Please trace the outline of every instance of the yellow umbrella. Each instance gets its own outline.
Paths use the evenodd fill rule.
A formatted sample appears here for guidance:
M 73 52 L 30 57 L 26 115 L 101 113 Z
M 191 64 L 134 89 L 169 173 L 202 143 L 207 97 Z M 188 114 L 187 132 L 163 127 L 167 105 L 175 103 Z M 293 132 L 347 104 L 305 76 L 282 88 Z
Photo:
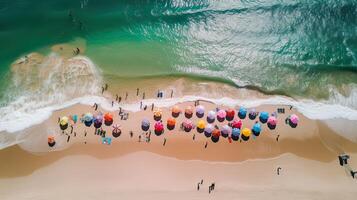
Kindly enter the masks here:
M 244 128 L 241 133 L 243 133 L 241 134 L 247 137 L 249 137 L 251 134 L 251 130 L 247 128 Z
M 197 124 L 197 128 L 202 129 L 204 129 L 206 125 L 204 121 L 205 120 L 199 120 Z
M 64 125 L 68 124 L 69 118 L 65 116 L 61 118 L 60 121 L 60 125 L 64 126 Z

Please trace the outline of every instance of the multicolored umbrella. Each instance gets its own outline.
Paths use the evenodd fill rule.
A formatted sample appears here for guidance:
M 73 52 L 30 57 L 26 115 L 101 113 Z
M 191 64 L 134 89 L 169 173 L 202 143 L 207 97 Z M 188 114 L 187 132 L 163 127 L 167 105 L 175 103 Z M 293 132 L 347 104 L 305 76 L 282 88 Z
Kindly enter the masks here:
M 225 120 L 226 114 L 225 110 L 220 109 L 217 113 L 217 119 L 219 122 L 223 122 Z
M 251 130 L 247 128 L 244 128 L 241 132 L 241 138 L 245 141 L 249 140 L 249 138 L 251 134 Z
M 232 127 L 235 128 L 239 128 L 240 129 L 242 125 L 242 120 L 238 119 L 237 119 L 232 122 Z
M 196 116 L 200 118 L 202 118 L 204 115 L 205 110 L 204 106 L 200 105 L 199 104 L 196 108 Z
M 148 119 L 143 119 L 141 125 L 142 130 L 144 131 L 148 131 L 150 127 L 150 123 Z
M 268 128 L 272 130 L 276 128 L 277 122 L 277 120 L 275 116 L 270 116 L 267 121 L 267 126 L 270 127 Z
M 255 136 L 259 136 L 261 131 L 261 125 L 259 123 L 255 123 L 252 128 L 252 132 Z
M 205 127 L 204 132 L 205 136 L 207 137 L 211 137 L 212 133 L 214 129 L 214 128 L 212 124 L 209 124 Z
M 215 120 L 216 116 L 216 112 L 212 111 L 209 111 L 207 115 L 207 122 L 209 123 L 213 123 Z
M 121 133 L 120 125 L 116 124 L 112 126 L 113 128 L 112 133 L 113 137 L 117 138 L 118 137 L 122 134 Z
M 224 136 L 224 138 L 228 137 L 231 132 L 231 127 L 227 126 L 229 125 L 224 125 L 221 129 L 220 131 L 223 138 Z
M 238 116 L 240 119 L 244 119 L 245 118 L 247 113 L 247 109 L 244 107 L 240 107 L 238 114 Z
M 240 129 L 238 128 L 233 128 L 232 131 L 231 138 L 235 141 L 237 141 L 239 139 L 240 133 Z
M 176 118 L 180 115 L 181 111 L 181 110 L 176 104 L 172 109 L 172 116 Z
M 61 118 L 60 117 L 60 122 L 59 122 L 61 130 L 63 130 L 63 131 L 67 129 L 68 127 L 69 118 L 65 116 Z
M 269 113 L 264 111 L 260 113 L 259 119 L 261 123 L 266 123 L 269 117 Z
M 113 121 L 113 115 L 110 113 L 106 113 L 104 116 L 104 122 L 106 126 L 108 126 L 112 125 Z

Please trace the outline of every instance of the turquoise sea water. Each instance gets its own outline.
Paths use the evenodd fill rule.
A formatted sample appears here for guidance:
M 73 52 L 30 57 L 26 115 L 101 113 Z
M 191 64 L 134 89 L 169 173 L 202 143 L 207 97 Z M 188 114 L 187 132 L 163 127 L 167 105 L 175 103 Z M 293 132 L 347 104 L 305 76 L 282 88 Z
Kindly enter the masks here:
M 226 0 L 219 1 L 197 0 L 186 1 L 182 0 L 172 1 L 136 0 L 117 1 L 89 0 L 39 0 L 35 1 L 25 0 L 0 0 L 0 75 L 3 81 L 0 87 L 1 96 L 6 96 L 5 92 L 11 77 L 10 64 L 20 56 L 53 44 L 69 42 L 78 37 L 85 39 L 87 43 L 86 55 L 106 74 L 113 74 L 124 77 L 171 74 L 193 75 L 201 78 L 218 77 L 233 82 L 239 86 L 249 86 L 266 92 L 284 94 L 291 96 L 317 99 L 331 96 L 331 88 L 349 96 L 357 81 L 357 1 L 353 0 Z

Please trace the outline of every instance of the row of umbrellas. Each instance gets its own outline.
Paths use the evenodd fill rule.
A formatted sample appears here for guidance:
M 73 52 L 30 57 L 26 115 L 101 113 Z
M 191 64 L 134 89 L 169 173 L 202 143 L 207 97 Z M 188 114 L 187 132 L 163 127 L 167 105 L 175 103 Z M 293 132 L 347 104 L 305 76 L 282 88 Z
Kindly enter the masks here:
M 268 123 L 268 127 L 271 129 L 275 128 L 277 124 L 277 118 L 274 116 L 270 116 L 269 113 L 264 111 L 259 113 L 254 109 L 252 109 L 248 112 L 247 108 L 240 107 L 237 114 L 240 119 L 245 119 L 248 114 L 249 119 L 254 120 L 259 115 L 259 121 L 262 123 Z M 228 109 L 226 110 L 220 109 L 216 112 L 212 110 L 207 113 L 207 119 L 206 119 L 208 123 L 213 123 L 216 119 L 220 122 L 223 122 L 224 120 L 231 121 L 234 119 L 235 113 L 235 109 Z M 201 119 L 205 113 L 205 107 L 199 104 L 196 108 L 196 116 Z M 188 120 L 192 117 L 194 109 L 192 106 L 188 106 L 184 111 L 185 116 Z M 177 106 L 175 106 L 171 109 L 173 118 L 177 118 L 181 113 L 181 109 Z M 154 118 L 156 121 L 160 121 L 162 117 L 162 109 L 158 109 L 154 111 Z M 296 115 L 292 115 L 290 122 L 296 127 L 299 119 Z
M 111 126 L 113 123 L 113 116 L 111 113 L 107 113 L 103 115 L 101 114 L 94 115 L 90 113 L 85 113 L 87 114 L 84 114 L 81 120 L 85 125 L 85 126 L 90 127 L 93 123 L 93 125 L 95 128 L 99 128 L 103 125 L 103 121 L 106 126 Z M 60 126 L 61 130 L 65 130 L 68 128 L 69 122 L 69 118 L 66 116 L 65 116 L 60 119 Z

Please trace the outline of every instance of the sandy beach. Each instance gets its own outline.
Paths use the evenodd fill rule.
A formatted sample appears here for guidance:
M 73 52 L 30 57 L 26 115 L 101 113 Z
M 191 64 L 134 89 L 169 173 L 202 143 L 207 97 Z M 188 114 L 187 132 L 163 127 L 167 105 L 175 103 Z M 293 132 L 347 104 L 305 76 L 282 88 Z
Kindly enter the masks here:
M 159 136 L 152 134 L 150 143 L 145 141 L 145 132 L 141 130 L 141 120 L 145 118 L 150 119 L 151 124 L 154 124 L 153 113 L 150 106 L 146 111 L 130 112 L 128 120 L 120 120 L 118 112 L 113 112 L 114 123 L 121 126 L 122 133 L 118 138 L 114 138 L 111 145 L 101 144 L 101 137 L 94 134 L 94 127 L 86 127 L 81 123 L 75 123 L 72 135 L 68 129 L 63 134 L 57 122 L 59 117 L 85 113 L 89 111 L 94 113 L 107 112 L 100 105 L 96 112 L 92 106 L 78 104 L 56 112 L 45 122 L 27 129 L 21 144 L 0 150 L 0 160 L 6 161 L 0 167 L 0 193 L 1 199 L 61 199 L 71 197 L 79 199 L 96 199 L 101 196 L 107 199 L 142 199 L 188 198 L 203 199 L 207 198 L 224 199 L 240 198 L 249 199 L 260 199 L 266 196 L 274 197 L 274 199 L 301 198 L 334 199 L 338 198 L 351 199 L 355 196 L 357 183 L 343 167 L 339 166 L 337 156 L 342 153 L 351 155 L 350 166 L 356 166 L 357 144 L 337 134 L 322 121 L 311 120 L 286 105 L 271 105 L 259 106 L 255 110 L 273 112 L 278 108 L 285 108 L 285 114 L 278 114 L 278 125 L 275 130 L 269 130 L 265 124 L 260 136 L 247 141 L 230 143 L 226 138 L 221 137 L 219 143 L 214 143 L 208 138 L 194 130 L 188 133 L 179 129 L 179 125 L 172 131 L 165 130 L 164 134 Z M 285 118 L 294 113 L 300 117 L 299 127 L 292 128 L 284 122 Z M 210 102 L 199 101 L 208 110 L 213 110 L 217 107 L 227 110 L 227 107 L 216 105 Z M 164 107 L 162 118 L 164 124 L 171 115 L 170 107 Z M 47 135 L 54 135 L 56 142 L 55 148 L 47 145 Z M 247 118 L 243 120 L 243 127 L 250 127 L 256 122 Z M 211 182 L 217 183 L 217 189 L 209 195 L 208 187 Z M 194 102 L 184 102 L 176 105 L 183 109 L 189 106 L 194 106 Z M 111 126 L 102 126 L 107 132 L 107 136 L 111 137 Z M 202 178 L 205 182 L 197 192 L 197 184 Z M 186 117 L 182 113 L 177 119 L 177 123 L 182 122 Z M 227 125 L 227 120 L 221 123 L 215 121 L 218 126 Z M 277 170 L 280 166 L 281 174 L 277 176 Z M 193 116 L 191 120 L 196 123 L 197 117 Z M 71 135 L 69 143 L 65 134 Z M 168 141 L 163 147 L 164 138 Z M 128 132 L 133 131 L 133 138 Z M 275 140 L 279 134 L 279 141 Z M 52 196 L 53 193 L 61 194 Z M 23 191 L 17 194 L 17 190 Z

